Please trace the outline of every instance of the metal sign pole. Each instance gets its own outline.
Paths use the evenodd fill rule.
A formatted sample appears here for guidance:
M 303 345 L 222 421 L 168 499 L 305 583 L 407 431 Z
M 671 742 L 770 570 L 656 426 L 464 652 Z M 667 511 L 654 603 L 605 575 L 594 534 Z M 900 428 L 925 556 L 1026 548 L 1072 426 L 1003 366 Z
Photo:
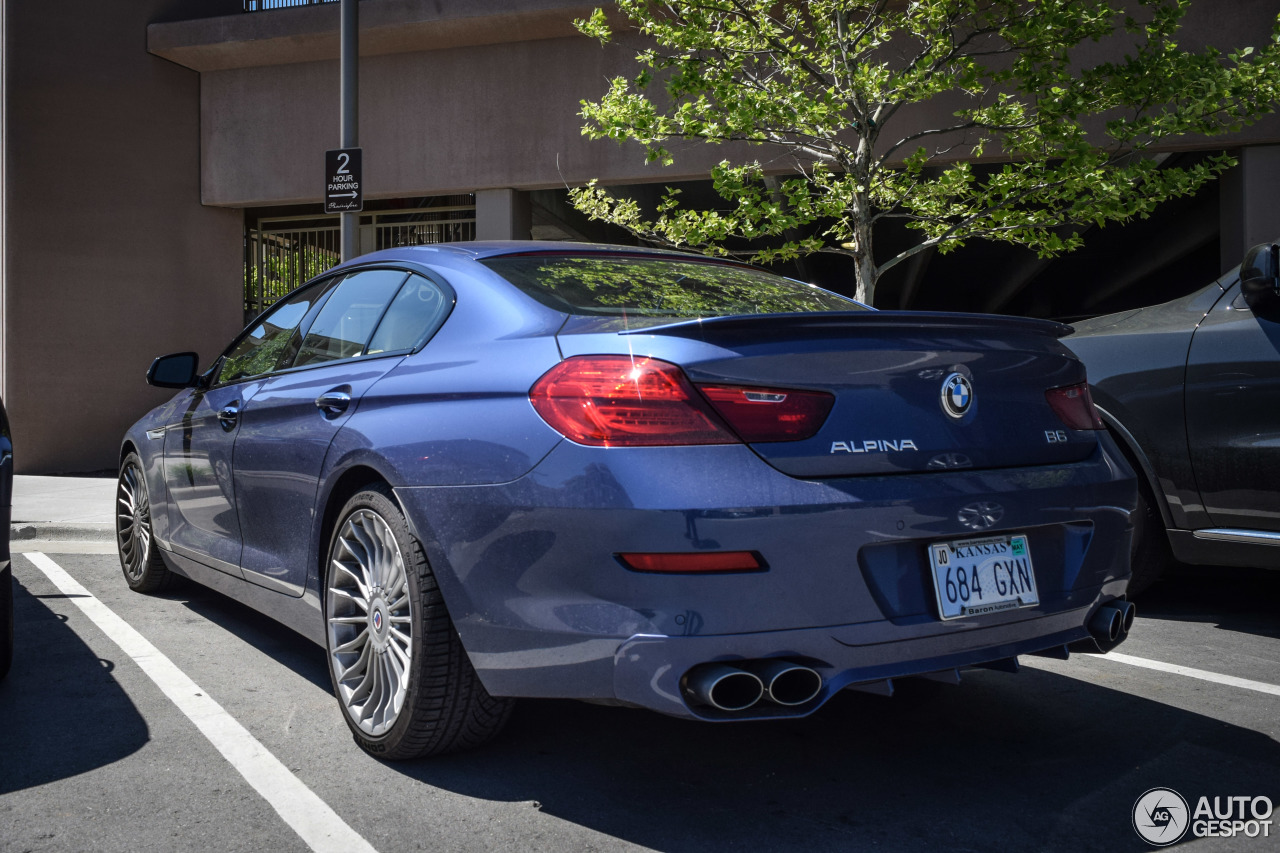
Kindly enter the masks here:
M 340 56 L 341 78 L 340 83 L 341 147 L 347 149 L 358 148 L 358 0 L 340 0 Z M 341 257 L 344 262 L 359 255 L 359 212 L 343 212 L 340 217 Z

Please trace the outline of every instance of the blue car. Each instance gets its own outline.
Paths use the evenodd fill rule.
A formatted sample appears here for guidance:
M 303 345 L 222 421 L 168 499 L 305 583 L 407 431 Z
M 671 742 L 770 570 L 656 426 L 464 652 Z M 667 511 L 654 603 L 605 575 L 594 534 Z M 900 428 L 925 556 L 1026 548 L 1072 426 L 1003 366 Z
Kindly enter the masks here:
M 894 679 L 980 666 L 1015 669 L 1018 654 L 1063 654 L 1076 640 L 1107 648 L 1123 640 L 1134 615 L 1125 595 L 1136 482 L 1092 407 L 1083 366 L 1059 341 L 1070 328 L 1046 321 L 975 315 L 881 312 L 826 291 L 737 263 L 662 251 L 578 244 L 476 242 L 389 250 L 360 257 L 299 288 L 259 317 L 201 373 L 194 352 L 160 357 L 147 374 L 152 385 L 183 389 L 128 430 L 121 449 L 118 538 L 123 573 L 133 590 L 154 592 L 178 574 L 228 594 L 324 646 L 341 711 L 361 748 L 384 759 L 409 758 L 479 745 L 500 731 L 516 697 L 560 697 L 637 706 L 680 717 L 724 721 L 807 716 L 845 687 L 891 692 Z

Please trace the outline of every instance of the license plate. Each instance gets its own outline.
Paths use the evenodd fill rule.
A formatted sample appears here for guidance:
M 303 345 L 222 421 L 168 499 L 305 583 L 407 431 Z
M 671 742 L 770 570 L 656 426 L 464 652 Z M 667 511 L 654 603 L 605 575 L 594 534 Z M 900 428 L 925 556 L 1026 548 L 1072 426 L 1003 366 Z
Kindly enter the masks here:
M 936 543 L 929 547 L 930 562 L 941 618 L 946 620 L 992 613 L 1037 605 L 1039 600 L 1028 542 L 1025 534 Z

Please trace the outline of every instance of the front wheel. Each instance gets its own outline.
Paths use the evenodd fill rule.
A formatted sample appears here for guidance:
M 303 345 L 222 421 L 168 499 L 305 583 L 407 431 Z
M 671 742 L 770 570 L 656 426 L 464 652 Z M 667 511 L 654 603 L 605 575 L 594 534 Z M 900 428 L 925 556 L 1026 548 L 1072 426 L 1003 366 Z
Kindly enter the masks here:
M 154 593 L 171 586 L 175 577 L 165 565 L 156 545 L 152 531 L 151 506 L 139 456 L 131 451 L 121 464 L 116 495 L 116 534 L 119 557 L 123 573 L 130 588 L 138 593 Z
M 420 544 L 413 538 L 389 488 L 377 485 L 352 497 L 342 511 L 330 543 L 326 571 L 326 642 L 334 691 L 356 742 L 371 755 L 388 760 L 409 759 L 479 746 L 496 735 L 507 721 L 514 702 L 490 696 L 484 689 L 463 648 Z

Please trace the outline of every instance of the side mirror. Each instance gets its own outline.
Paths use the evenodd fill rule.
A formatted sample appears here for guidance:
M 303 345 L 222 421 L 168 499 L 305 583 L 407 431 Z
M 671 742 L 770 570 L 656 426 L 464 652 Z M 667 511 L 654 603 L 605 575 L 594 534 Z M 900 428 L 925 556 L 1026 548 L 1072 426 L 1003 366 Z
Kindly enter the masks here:
M 196 352 L 184 352 L 159 357 L 154 360 L 147 373 L 146 380 L 149 385 L 165 388 L 185 388 L 194 386 L 197 373 L 199 358 Z
M 1252 248 L 1246 253 L 1240 269 L 1241 290 L 1247 304 L 1257 314 L 1280 313 L 1280 244 L 1261 244 Z

